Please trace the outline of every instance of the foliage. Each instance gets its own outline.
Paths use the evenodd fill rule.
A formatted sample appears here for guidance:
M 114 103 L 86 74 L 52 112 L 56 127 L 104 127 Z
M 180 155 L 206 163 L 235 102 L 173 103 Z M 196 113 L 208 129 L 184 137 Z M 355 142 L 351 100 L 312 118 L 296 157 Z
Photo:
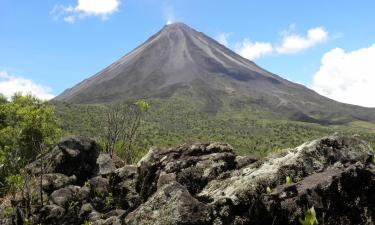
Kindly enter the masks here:
M 13 207 L 7 206 L 9 207 L 5 207 L 4 212 L 4 214 L 8 217 L 14 214 L 15 209 Z
M 2 94 L 0 92 L 0 104 L 4 104 L 8 102 L 6 97 Z
M 69 200 L 68 206 L 68 210 L 69 212 L 73 212 L 73 213 L 77 211 L 78 209 L 79 202 L 72 200 L 70 202 Z
M 215 114 L 206 113 L 201 110 L 202 104 L 196 99 L 192 100 L 183 96 L 175 96 L 168 99 L 146 99 L 152 106 L 145 115 L 138 132 L 138 136 L 133 145 L 133 152 L 136 160 L 143 156 L 151 146 L 168 147 L 174 146 L 189 140 L 218 141 L 229 143 L 233 146 L 237 154 L 254 154 L 261 157 L 278 150 L 297 146 L 304 142 L 309 141 L 338 132 L 349 135 L 359 134 L 360 138 L 366 140 L 375 148 L 375 130 L 362 129 L 348 125 L 332 126 L 325 126 L 317 124 L 287 120 L 276 116 L 255 106 L 245 106 L 238 108 L 233 108 L 233 102 L 224 102 L 221 110 Z M 55 103 L 59 117 L 61 118 L 64 134 L 76 134 L 97 137 L 99 132 L 102 128 L 106 110 L 109 105 L 103 104 L 79 104 Z M 116 150 L 116 154 L 124 158 L 123 152 Z
M 126 163 L 133 163 L 134 159 L 133 147 L 133 143 L 135 142 L 142 120 L 144 114 L 150 107 L 148 103 L 143 100 L 138 101 L 129 103 L 117 103 L 110 105 L 107 109 L 105 123 L 103 131 L 101 133 L 100 139 L 103 143 L 104 149 L 112 157 L 115 151 L 117 152 L 121 152 L 124 159 Z
M 105 207 L 108 208 L 113 205 L 114 202 L 113 195 L 111 192 L 109 192 L 107 197 L 105 199 Z
M 22 187 L 24 182 L 24 179 L 22 175 L 20 174 L 16 174 L 14 175 L 10 175 L 5 178 L 5 181 L 8 187 L 8 190 L 12 193 L 13 197 L 17 191 L 18 192 Z
M 102 188 L 99 187 L 94 190 L 95 191 L 95 195 L 96 195 L 101 198 L 103 198 L 105 195 L 105 190 Z
M 290 176 L 286 176 L 286 184 L 293 184 L 293 180 Z
M 299 221 L 301 224 L 302 225 L 317 225 L 318 223 L 318 221 L 316 217 L 316 213 L 314 207 L 311 207 L 311 208 L 305 211 L 304 217 L 305 217 L 303 221 L 300 217 Z
M 46 149 L 46 147 L 54 143 L 61 136 L 60 120 L 54 115 L 54 107 L 46 102 L 29 95 L 23 96 L 19 94 L 15 94 L 8 102 L 0 97 L 0 183 L 4 183 L 4 178 L 9 176 L 10 182 L 14 177 L 11 175 L 19 174 L 21 169 L 28 163 L 34 160 L 41 152 L 41 148 Z
M 141 111 L 145 111 L 149 109 L 150 108 L 150 104 L 147 102 L 143 100 L 139 100 L 134 103 L 134 104 L 138 106 L 138 107 Z
M 81 225 L 92 225 L 92 222 L 90 221 L 85 220 L 83 224 Z
M 1 105 L 0 113 L 4 118 L 2 125 L 1 123 L 0 138 L 0 149 L 5 153 L 19 149 L 20 151 L 20 157 L 24 160 L 29 161 L 35 159 L 38 153 L 37 146 L 41 143 L 48 145 L 54 143 L 60 135 L 60 122 L 54 115 L 54 108 L 46 102 L 40 100 L 32 96 L 23 96 L 19 94 L 15 94 L 12 98 L 10 102 Z
M 272 193 L 272 190 L 268 185 L 266 189 L 266 194 L 269 195 Z

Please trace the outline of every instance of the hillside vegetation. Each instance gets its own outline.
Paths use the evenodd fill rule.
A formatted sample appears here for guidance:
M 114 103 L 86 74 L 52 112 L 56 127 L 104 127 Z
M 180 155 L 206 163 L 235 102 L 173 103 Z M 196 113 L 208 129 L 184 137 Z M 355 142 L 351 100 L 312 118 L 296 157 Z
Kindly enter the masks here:
M 204 112 L 204 103 L 194 102 L 188 98 L 181 96 L 176 96 L 168 99 L 149 99 L 151 107 L 144 119 L 139 135 L 134 146 L 139 157 L 143 155 L 151 146 L 170 147 L 188 140 L 215 141 L 221 141 L 229 143 L 235 148 L 238 154 L 252 154 L 264 156 L 270 152 L 295 146 L 303 142 L 315 139 L 319 137 L 332 134 L 336 132 L 351 135 L 357 134 L 363 139 L 369 142 L 371 146 L 375 147 L 375 130 L 373 124 L 360 121 L 338 126 L 324 126 L 318 124 L 286 120 L 256 107 L 251 108 L 247 106 L 234 108 L 231 102 L 224 103 L 219 112 L 215 114 Z M 57 115 L 61 118 L 63 129 L 65 135 L 74 134 L 98 138 L 104 123 L 104 117 L 107 104 L 79 104 L 55 103 Z

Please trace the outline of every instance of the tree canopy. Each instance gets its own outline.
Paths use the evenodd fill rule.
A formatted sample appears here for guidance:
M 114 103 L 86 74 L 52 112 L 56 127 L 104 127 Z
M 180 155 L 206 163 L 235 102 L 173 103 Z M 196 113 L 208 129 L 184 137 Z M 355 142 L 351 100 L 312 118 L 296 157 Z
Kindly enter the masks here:
M 4 175 L 4 169 L 8 170 L 8 173 L 18 173 L 17 168 L 20 168 L 27 163 L 35 159 L 39 153 L 40 148 L 44 148 L 53 143 L 61 136 L 60 120 L 54 115 L 54 107 L 48 103 L 30 95 L 24 96 L 20 94 L 16 94 L 8 101 L 5 97 L 0 94 L 0 164 L 4 168 L 1 175 Z

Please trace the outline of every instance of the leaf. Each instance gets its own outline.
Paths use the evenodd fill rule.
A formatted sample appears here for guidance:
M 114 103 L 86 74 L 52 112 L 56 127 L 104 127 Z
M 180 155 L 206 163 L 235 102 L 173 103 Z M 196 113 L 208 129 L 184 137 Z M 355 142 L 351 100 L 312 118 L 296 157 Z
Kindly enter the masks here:
M 272 193 L 272 189 L 269 187 L 267 187 L 266 190 L 266 194 L 269 195 Z
M 299 222 L 303 225 L 318 225 L 318 221 L 316 217 L 316 212 L 314 207 L 312 207 L 306 211 L 304 216 L 305 216 L 304 220 L 300 219 L 302 218 L 299 218 Z
M 290 176 L 286 176 L 286 184 L 293 184 L 293 180 L 292 179 Z

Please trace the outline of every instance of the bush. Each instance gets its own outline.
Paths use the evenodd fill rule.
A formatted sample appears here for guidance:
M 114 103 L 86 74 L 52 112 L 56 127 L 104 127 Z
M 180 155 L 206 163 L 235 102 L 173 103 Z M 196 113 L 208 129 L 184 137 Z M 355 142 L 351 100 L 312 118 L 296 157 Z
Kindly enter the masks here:
M 36 159 L 37 155 L 41 154 L 41 149 L 48 149 L 48 146 L 54 143 L 61 136 L 60 122 L 54 114 L 54 107 L 47 102 L 38 99 L 30 95 L 24 96 L 16 93 L 8 102 L 4 97 L 0 95 L 0 184 L 4 185 L 6 177 L 18 174 L 23 167 L 28 163 Z

